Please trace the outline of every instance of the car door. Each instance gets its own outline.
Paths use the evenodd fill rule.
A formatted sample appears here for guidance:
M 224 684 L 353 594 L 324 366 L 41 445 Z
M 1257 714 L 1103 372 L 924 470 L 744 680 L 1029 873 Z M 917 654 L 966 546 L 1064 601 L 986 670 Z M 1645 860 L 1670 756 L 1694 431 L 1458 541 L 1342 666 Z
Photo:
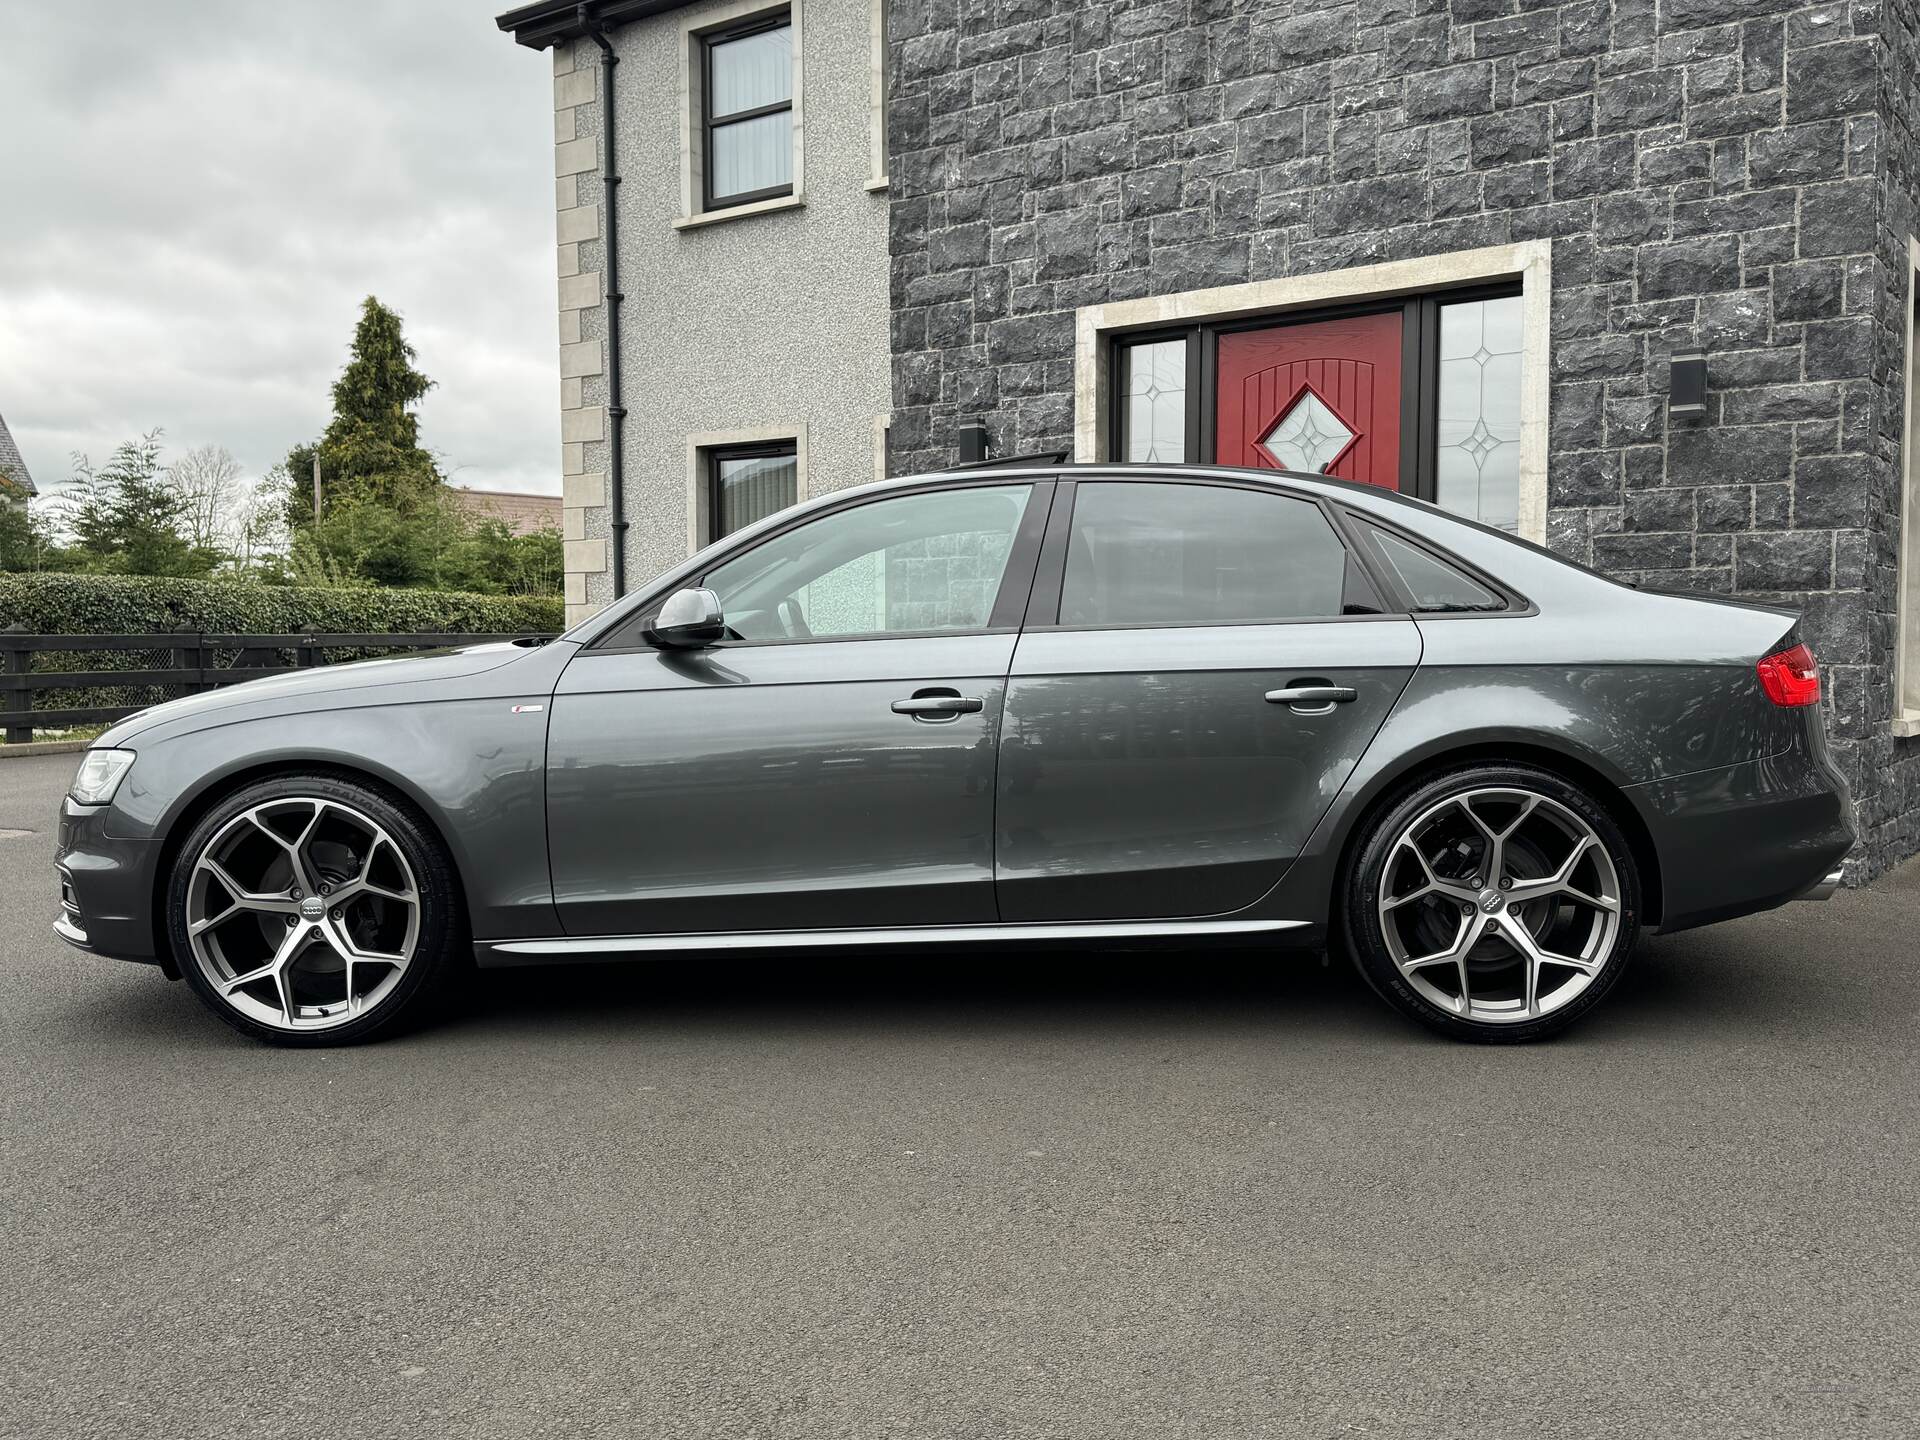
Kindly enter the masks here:
M 1419 662 L 1421 637 L 1409 617 L 1387 613 L 1378 588 L 1317 500 L 1255 483 L 1116 477 L 1060 485 L 1027 618 L 1009 674 L 998 789 L 996 870 L 1000 915 L 1007 921 L 1184 917 L 1224 914 L 1251 905 L 1278 881 L 1382 724 Z
M 876 497 L 803 518 L 719 559 L 700 579 L 719 596 L 731 637 L 704 650 L 656 649 L 644 642 L 645 612 L 570 662 L 551 701 L 547 798 L 553 891 L 568 934 L 610 935 L 992 922 L 993 780 L 1007 674 L 1053 486 L 1001 482 Z

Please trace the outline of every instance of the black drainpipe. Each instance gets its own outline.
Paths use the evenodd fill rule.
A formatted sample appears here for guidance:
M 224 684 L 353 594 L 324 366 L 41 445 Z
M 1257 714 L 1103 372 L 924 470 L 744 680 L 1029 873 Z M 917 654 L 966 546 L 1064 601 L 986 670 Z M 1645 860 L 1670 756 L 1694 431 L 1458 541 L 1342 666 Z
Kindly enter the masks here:
M 628 523 L 625 517 L 623 439 L 626 410 L 622 402 L 620 362 L 620 315 L 624 297 L 619 285 L 616 192 L 621 177 L 614 171 L 615 133 L 613 68 L 619 61 L 589 5 L 582 2 L 576 12 L 580 24 L 601 50 L 600 75 L 603 136 L 602 163 L 604 242 L 604 270 L 607 304 L 606 329 L 610 460 L 608 469 L 613 597 L 617 599 L 625 594 L 625 541 Z

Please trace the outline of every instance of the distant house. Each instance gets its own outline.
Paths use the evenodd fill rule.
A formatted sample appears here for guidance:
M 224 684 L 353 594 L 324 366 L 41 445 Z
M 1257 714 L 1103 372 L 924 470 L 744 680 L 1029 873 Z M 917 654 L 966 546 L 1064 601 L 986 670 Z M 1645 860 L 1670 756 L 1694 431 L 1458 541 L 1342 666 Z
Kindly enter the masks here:
M 38 493 L 24 460 L 5 423 L 4 417 L 0 415 L 0 475 L 13 484 L 0 492 L 0 496 L 8 500 L 23 500 Z
M 502 521 L 516 535 L 527 535 L 543 529 L 560 530 L 562 521 L 562 496 L 519 492 L 496 492 L 450 487 L 451 493 L 461 508 L 474 516 Z

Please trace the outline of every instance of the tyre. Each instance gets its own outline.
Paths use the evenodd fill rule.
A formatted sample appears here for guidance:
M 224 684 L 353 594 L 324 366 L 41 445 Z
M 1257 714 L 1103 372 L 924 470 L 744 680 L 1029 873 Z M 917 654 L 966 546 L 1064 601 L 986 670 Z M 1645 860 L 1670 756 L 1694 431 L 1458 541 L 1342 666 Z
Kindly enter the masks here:
M 411 808 L 380 789 L 336 776 L 311 774 L 276 777 L 236 791 L 201 819 L 182 845 L 168 880 L 166 924 L 179 970 L 210 1009 L 241 1032 L 271 1044 L 306 1047 L 355 1043 L 385 1035 L 422 1016 L 460 954 L 465 928 L 457 882 L 443 846 Z
M 1399 795 L 1367 826 L 1344 884 L 1341 922 L 1355 962 L 1367 982 L 1396 1009 L 1451 1038 L 1486 1042 L 1524 1042 L 1558 1033 L 1597 1005 L 1619 980 L 1637 944 L 1640 880 L 1632 851 L 1608 810 L 1586 791 L 1551 772 L 1519 765 L 1475 765 L 1434 776 Z

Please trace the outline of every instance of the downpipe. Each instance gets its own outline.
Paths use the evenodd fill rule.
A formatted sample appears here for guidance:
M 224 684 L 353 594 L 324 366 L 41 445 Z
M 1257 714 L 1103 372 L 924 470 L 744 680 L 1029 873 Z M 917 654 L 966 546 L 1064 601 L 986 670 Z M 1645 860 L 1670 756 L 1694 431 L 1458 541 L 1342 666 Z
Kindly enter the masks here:
M 603 134 L 601 164 L 603 191 L 604 270 L 606 294 L 606 328 L 609 434 L 608 489 L 612 583 L 613 598 L 617 600 L 625 594 L 625 544 L 628 527 L 624 503 L 624 408 L 621 381 L 620 319 L 624 296 L 619 283 L 619 255 L 616 187 L 621 183 L 615 164 L 614 67 L 619 60 L 590 4 L 580 3 L 576 11 L 579 25 L 600 49 L 600 104 Z

